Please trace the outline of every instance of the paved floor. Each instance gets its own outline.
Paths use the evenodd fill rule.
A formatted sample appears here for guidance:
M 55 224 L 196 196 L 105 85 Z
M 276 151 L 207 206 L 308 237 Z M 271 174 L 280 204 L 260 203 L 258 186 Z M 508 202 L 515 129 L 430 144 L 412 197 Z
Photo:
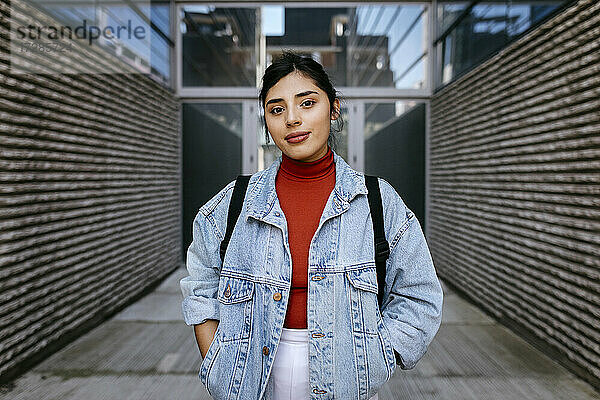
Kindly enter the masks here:
M 181 320 L 179 280 L 187 272 L 180 268 L 150 294 L 52 356 L 14 382 L 14 386 L 11 391 L 0 390 L 0 399 L 73 400 L 201 400 L 210 398 L 197 376 L 201 359 L 193 338 L 193 330 Z M 413 370 L 403 371 L 398 368 L 392 379 L 385 385 L 379 395 L 380 400 L 403 399 L 445 400 L 474 399 L 492 400 L 497 399 L 563 399 L 567 400 L 600 399 L 600 395 L 589 386 L 458 296 L 444 285 L 445 300 L 442 327 L 425 355 Z

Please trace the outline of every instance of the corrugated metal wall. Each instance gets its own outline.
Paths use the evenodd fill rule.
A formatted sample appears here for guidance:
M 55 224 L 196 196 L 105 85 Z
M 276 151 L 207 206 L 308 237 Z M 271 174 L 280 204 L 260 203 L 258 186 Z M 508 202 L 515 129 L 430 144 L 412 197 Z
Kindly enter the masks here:
M 0 9 L 0 121 L 0 377 L 7 377 L 66 340 L 79 334 L 122 307 L 179 265 L 181 260 L 180 141 L 179 105 L 171 91 L 140 75 L 125 74 L 49 75 L 11 75 L 9 68 L 8 17 L 17 18 L 36 12 L 25 5 L 14 2 L 11 14 L 5 1 L 1 1 Z M 96 62 L 104 56 L 97 51 L 79 62 Z M 51 56 L 33 61 L 47 63 L 51 69 Z
M 476 303 L 517 331 L 527 332 L 536 344 L 561 357 L 564 363 L 598 387 L 600 380 L 600 26 L 600 2 L 589 0 L 578 2 L 531 32 L 435 95 L 431 107 L 430 204 L 429 242 L 440 276 L 463 291 Z

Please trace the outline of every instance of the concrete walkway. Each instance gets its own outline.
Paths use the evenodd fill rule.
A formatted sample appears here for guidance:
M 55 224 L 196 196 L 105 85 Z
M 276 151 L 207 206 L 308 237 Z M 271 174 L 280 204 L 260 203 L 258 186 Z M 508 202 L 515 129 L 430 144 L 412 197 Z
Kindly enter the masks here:
M 153 292 L 55 354 L 14 382 L 14 386 L 0 388 L 0 399 L 71 400 L 201 400 L 210 398 L 197 376 L 201 359 L 193 337 L 193 329 L 184 324 L 181 317 L 179 279 L 187 273 L 182 267 L 176 271 Z M 444 285 L 445 300 L 442 326 L 426 354 L 414 370 L 407 371 L 397 370 L 391 381 L 385 385 L 379 395 L 380 400 L 403 399 L 411 400 L 500 399 L 566 399 L 571 400 L 600 399 L 600 395 L 589 386 L 452 292 Z

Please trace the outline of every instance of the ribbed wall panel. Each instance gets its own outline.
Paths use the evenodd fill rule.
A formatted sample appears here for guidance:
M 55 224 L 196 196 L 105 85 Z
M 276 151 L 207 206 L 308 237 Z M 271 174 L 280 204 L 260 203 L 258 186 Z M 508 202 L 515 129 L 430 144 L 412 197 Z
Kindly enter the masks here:
M 31 360 L 50 352 L 57 344 L 100 321 L 128 303 L 179 265 L 181 258 L 181 191 L 180 106 L 172 91 L 139 74 L 112 73 L 27 75 L 15 74 L 9 71 L 9 20 L 23 22 L 33 15 L 43 21 L 45 17 L 26 3 L 12 2 L 11 6 L 1 0 L 0 8 L 0 77 L 0 378 L 16 374 Z M 52 71 L 59 62 L 75 62 L 81 65 L 98 63 L 108 67 L 119 62 L 92 46 L 72 54 L 73 60 L 65 60 L 64 56 L 28 54 L 24 56 Z
M 430 163 L 429 243 L 439 274 L 470 297 L 473 301 L 517 331 L 524 332 L 538 344 L 562 356 L 566 365 L 598 387 L 600 380 L 600 1 L 584 0 L 577 2 L 434 95 L 431 106 Z

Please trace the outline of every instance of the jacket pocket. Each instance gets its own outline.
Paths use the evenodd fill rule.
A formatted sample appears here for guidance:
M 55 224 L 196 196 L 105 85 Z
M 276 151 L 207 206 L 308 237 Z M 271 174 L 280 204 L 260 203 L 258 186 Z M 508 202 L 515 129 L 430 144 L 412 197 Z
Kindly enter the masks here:
M 378 334 L 378 320 L 381 316 L 379 309 L 377 296 L 378 292 L 376 266 L 359 269 L 349 270 L 345 272 L 346 277 L 349 284 L 348 288 L 350 305 L 352 329 L 355 332 L 361 332 L 374 334 Z
M 220 339 L 219 335 L 220 322 L 216 330 L 212 341 L 201 363 L 199 376 L 201 381 L 204 385 L 211 396 L 212 396 L 211 391 L 209 387 L 209 380 L 211 371 L 213 371 L 215 363 L 220 350 Z
M 352 330 L 352 336 L 356 369 L 356 378 L 358 385 L 358 399 L 369 399 L 390 379 L 392 371 L 388 356 L 388 350 L 389 341 L 384 338 L 383 331 L 382 317 L 379 308 L 377 296 L 378 292 L 376 266 L 367 266 L 360 269 L 349 270 L 345 272 L 348 283 Z
M 380 318 L 378 322 L 379 335 L 383 345 L 385 358 L 390 372 L 390 379 L 396 368 L 396 363 L 394 351 L 391 341 L 390 337 L 390 333 L 384 323 L 383 318 Z
M 255 283 L 251 280 L 239 277 L 224 276 L 222 275 L 220 279 L 219 288 L 217 298 L 220 304 L 220 313 L 221 340 L 225 341 L 240 340 L 249 338 L 253 311 L 253 299 L 255 287 Z

